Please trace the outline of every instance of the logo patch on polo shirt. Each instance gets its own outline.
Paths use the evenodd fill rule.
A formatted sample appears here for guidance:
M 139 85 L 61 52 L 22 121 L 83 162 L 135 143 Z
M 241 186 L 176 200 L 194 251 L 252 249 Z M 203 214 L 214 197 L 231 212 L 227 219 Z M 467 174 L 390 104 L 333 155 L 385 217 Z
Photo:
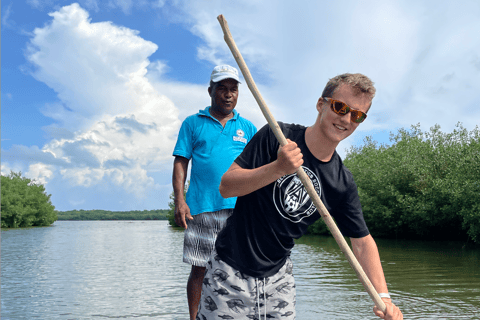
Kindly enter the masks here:
M 233 136 L 233 140 L 236 141 L 243 142 L 245 145 L 247 142 L 246 138 L 244 138 L 244 136 L 245 134 L 243 130 L 239 129 L 236 132 L 237 136 Z

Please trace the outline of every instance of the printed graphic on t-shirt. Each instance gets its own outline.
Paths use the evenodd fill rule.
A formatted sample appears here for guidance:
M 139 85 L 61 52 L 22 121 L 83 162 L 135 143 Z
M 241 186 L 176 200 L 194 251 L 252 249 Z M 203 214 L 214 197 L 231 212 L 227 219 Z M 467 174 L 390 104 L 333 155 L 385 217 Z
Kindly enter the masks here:
M 296 173 L 288 175 L 279 178 L 275 183 L 273 191 L 273 199 L 277 210 L 281 215 L 282 217 L 295 223 L 299 222 L 303 219 L 313 214 L 316 210 L 316 208 L 298 176 Z M 310 179 L 318 195 L 321 196 L 321 186 L 318 178 L 310 169 L 302 166 L 307 175 Z

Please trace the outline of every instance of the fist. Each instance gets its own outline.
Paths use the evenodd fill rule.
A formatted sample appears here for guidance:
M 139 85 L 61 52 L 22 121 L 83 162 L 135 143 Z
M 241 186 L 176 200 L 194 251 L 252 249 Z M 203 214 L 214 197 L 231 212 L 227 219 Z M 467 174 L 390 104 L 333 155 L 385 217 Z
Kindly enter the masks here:
M 289 139 L 287 139 L 287 144 L 279 148 L 277 160 L 276 159 L 278 171 L 284 175 L 293 174 L 303 163 L 303 155 L 301 152 L 300 148 L 298 148 L 297 144 Z

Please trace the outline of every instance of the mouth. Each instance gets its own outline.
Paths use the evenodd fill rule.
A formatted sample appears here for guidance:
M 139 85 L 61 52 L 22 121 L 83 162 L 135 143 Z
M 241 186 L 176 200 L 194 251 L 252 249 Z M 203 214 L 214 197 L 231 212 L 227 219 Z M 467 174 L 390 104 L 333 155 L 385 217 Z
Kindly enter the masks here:
M 344 127 L 336 124 L 334 124 L 334 127 L 338 129 L 339 130 L 344 131 L 348 130 Z

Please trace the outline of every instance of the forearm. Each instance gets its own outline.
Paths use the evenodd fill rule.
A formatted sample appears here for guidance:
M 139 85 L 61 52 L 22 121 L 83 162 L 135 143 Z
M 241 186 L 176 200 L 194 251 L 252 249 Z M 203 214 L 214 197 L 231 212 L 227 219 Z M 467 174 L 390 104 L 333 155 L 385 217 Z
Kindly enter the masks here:
M 276 160 L 272 162 L 254 169 L 244 169 L 234 162 L 222 178 L 220 186 L 220 193 L 224 198 L 244 196 L 257 190 L 273 182 L 286 174 L 294 173 L 303 163 L 303 156 L 296 143 L 287 139 L 287 144 L 279 148 Z
M 377 247 L 373 238 L 369 235 L 363 238 L 353 238 L 351 239 L 353 251 L 357 259 L 378 293 L 388 293 L 388 290 L 386 282 Z
M 181 157 L 176 157 L 174 161 L 174 167 L 172 177 L 172 184 L 174 192 L 174 201 L 176 206 L 180 202 L 185 202 L 184 197 L 184 191 L 187 173 L 188 165 L 189 160 L 185 158 Z
M 233 163 L 229 170 L 222 176 L 220 187 L 220 193 L 224 198 L 244 196 L 261 188 L 273 182 L 284 175 L 283 173 L 279 171 L 275 161 L 273 162 L 258 168 L 252 169 L 247 169 L 241 168 L 238 164 Z

